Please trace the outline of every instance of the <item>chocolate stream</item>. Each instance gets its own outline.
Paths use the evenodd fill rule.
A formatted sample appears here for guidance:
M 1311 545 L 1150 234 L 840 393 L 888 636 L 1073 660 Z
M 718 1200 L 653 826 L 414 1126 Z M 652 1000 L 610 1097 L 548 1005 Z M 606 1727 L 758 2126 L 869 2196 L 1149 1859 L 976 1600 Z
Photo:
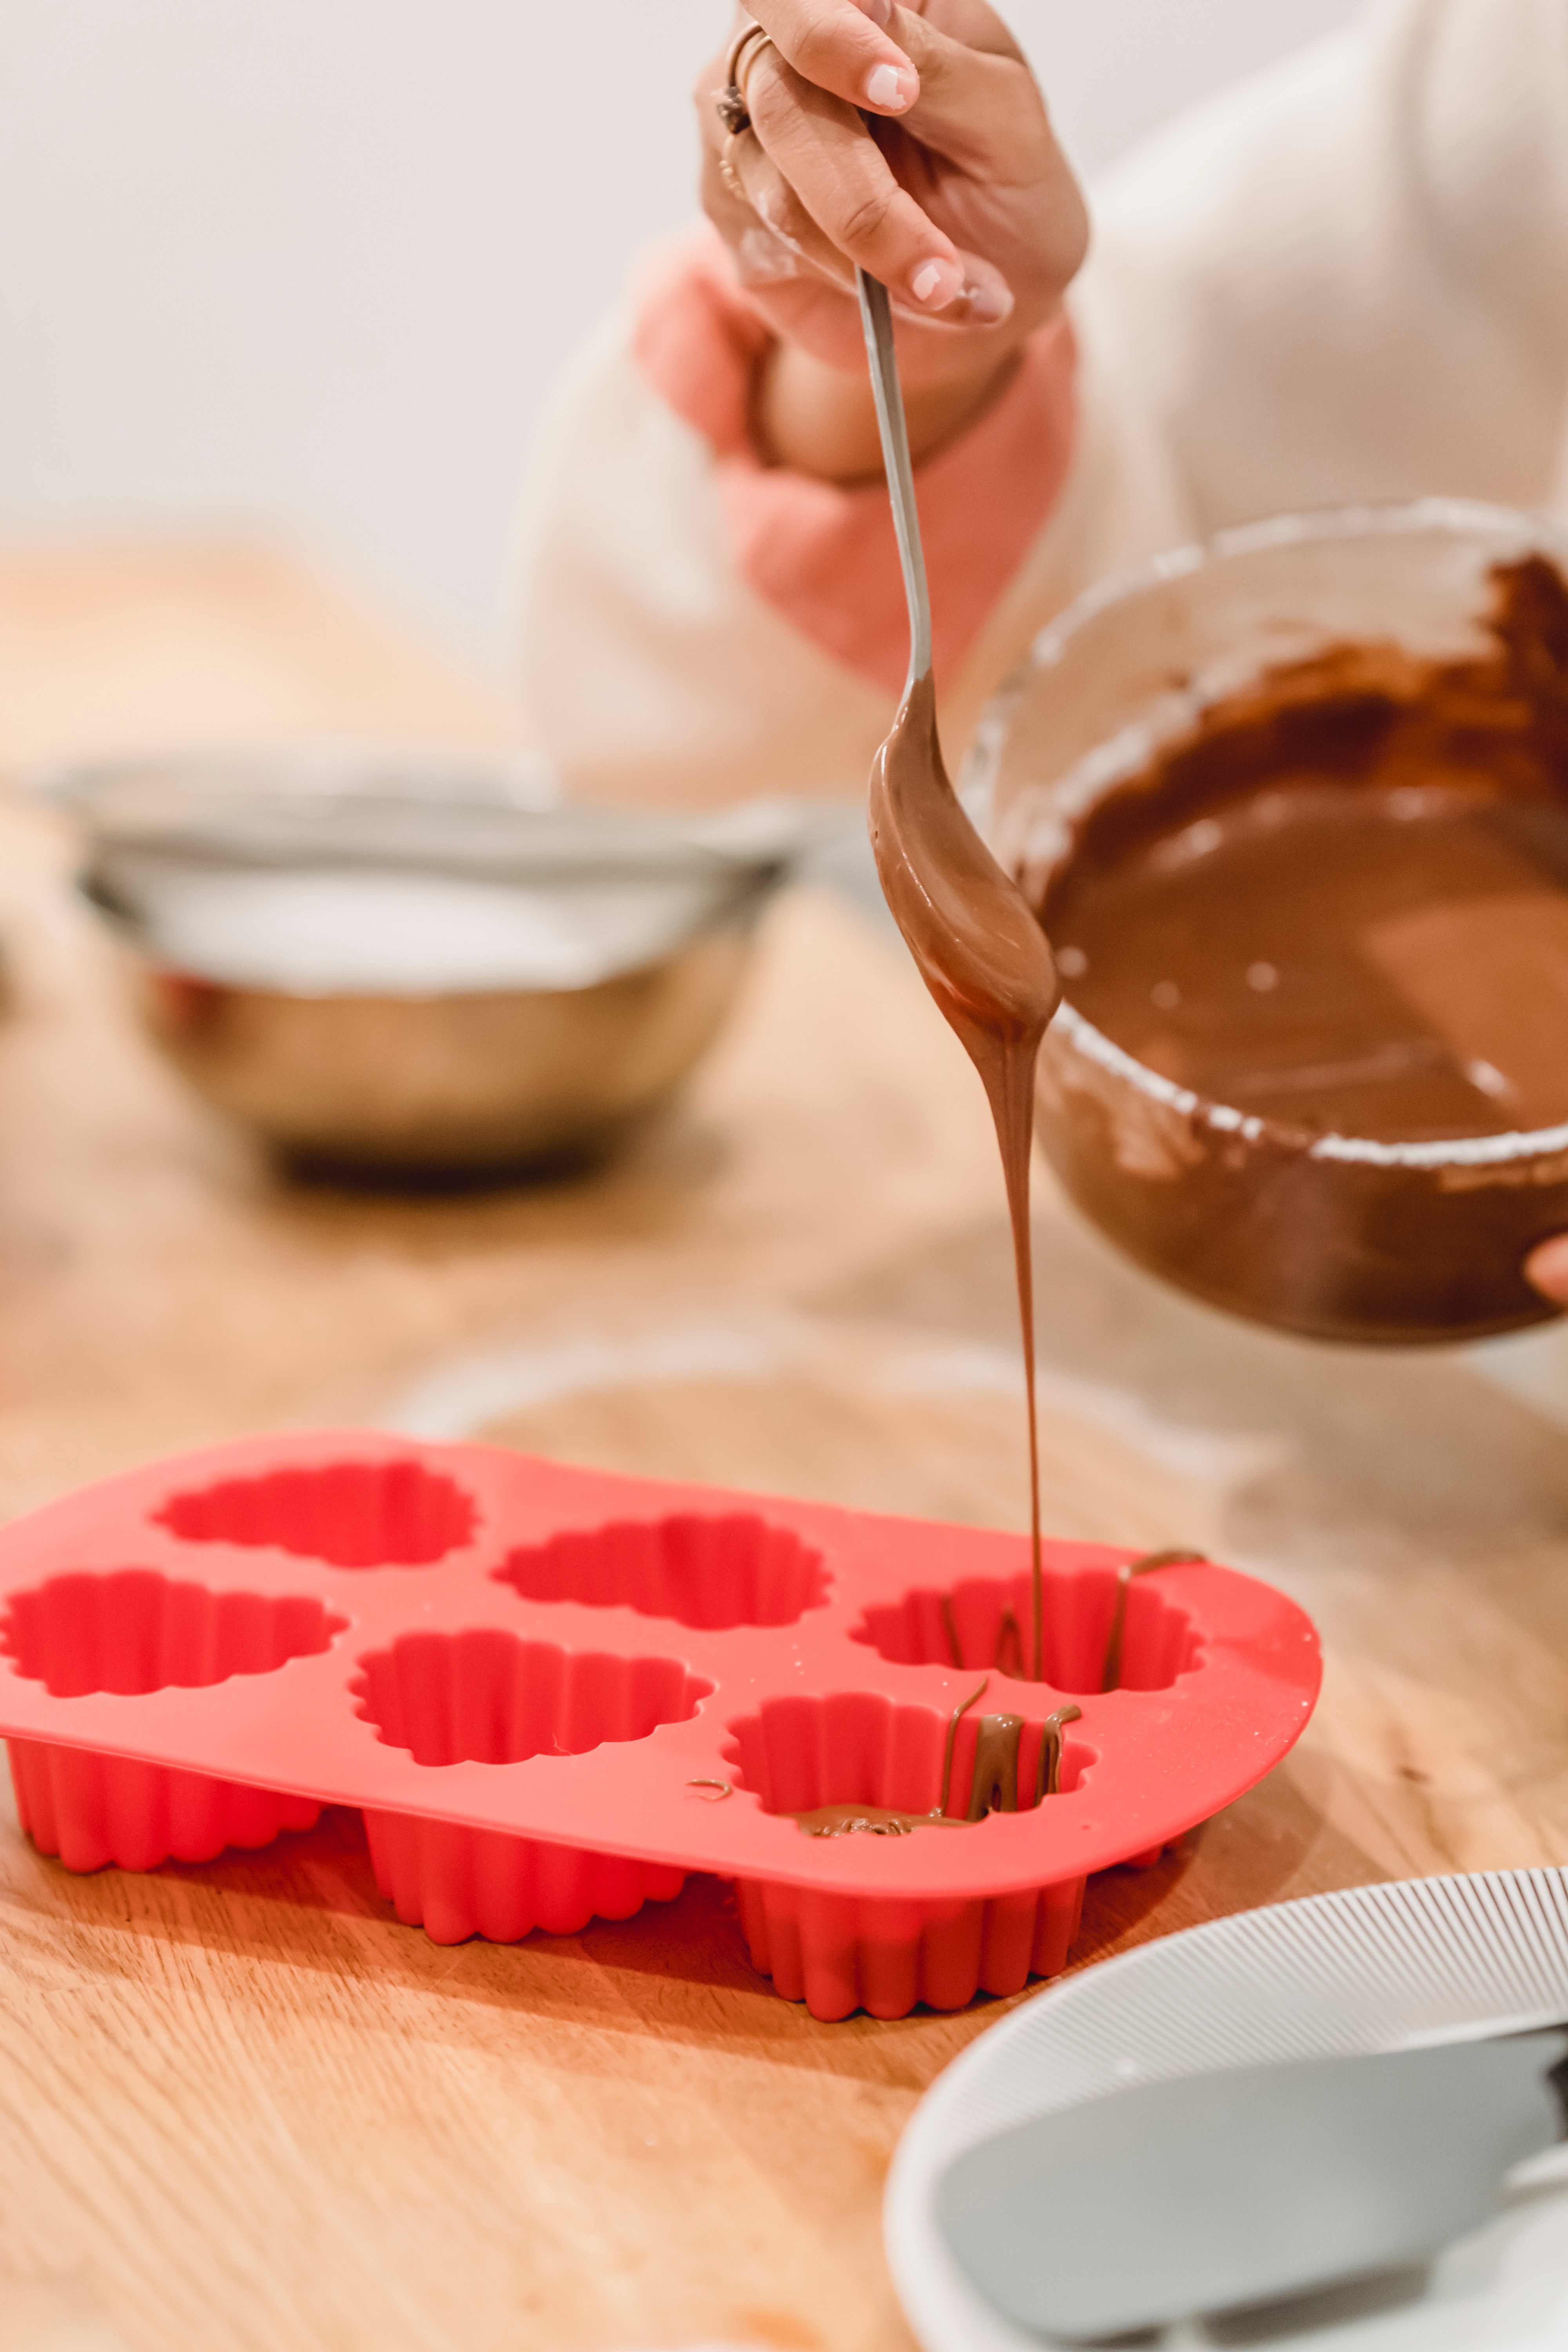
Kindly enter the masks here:
M 887 289 L 862 271 L 857 272 L 868 352 L 910 625 L 910 680 L 892 730 L 877 755 L 870 783 L 869 831 L 884 896 L 930 992 L 973 1063 L 987 1096 L 998 1138 L 1013 1238 L 1025 1361 L 1030 1479 L 1033 1677 L 1043 1680 L 1039 1481 L 1029 1200 L 1036 1069 L 1041 1041 L 1059 998 L 1059 988 L 1046 936 L 1023 895 L 987 849 L 960 804 L 945 771 L 938 735 L 928 588 Z

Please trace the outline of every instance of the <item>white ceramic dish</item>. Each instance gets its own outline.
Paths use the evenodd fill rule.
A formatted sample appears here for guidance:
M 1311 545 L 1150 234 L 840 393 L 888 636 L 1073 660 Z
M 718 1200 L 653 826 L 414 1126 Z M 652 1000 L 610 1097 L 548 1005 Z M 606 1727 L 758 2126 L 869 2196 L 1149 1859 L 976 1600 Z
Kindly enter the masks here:
M 1568 1871 L 1542 1870 L 1412 1881 L 1329 1895 L 1239 1916 L 1142 1948 L 1042 1993 L 981 2039 L 937 2081 L 920 2105 L 896 2155 L 884 2205 L 887 2252 L 904 2309 L 925 2352 L 1042 2352 L 1047 2339 L 1019 2331 L 981 2297 L 949 2253 L 934 2221 L 934 2189 L 954 2155 L 1000 2129 L 1145 2082 L 1229 2067 L 1408 2047 L 1460 2033 L 1538 2026 L 1568 2017 Z M 1245 2328 L 1233 2321 L 1185 2327 L 1148 2341 L 1172 2346 L 1266 2345 L 1275 2352 L 1554 2352 L 1568 2344 L 1568 2150 L 1542 2160 L 1536 2187 L 1516 2189 L 1496 2222 L 1450 2249 L 1413 2299 L 1380 2309 L 1367 2290 L 1321 2299 Z

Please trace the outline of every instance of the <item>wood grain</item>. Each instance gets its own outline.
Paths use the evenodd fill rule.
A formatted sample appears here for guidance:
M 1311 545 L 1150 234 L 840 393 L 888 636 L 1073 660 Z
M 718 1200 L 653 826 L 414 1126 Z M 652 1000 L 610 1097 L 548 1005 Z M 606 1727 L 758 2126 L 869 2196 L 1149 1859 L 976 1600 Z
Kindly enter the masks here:
M 1005 1223 L 979 1090 L 915 980 L 851 908 L 803 894 L 776 908 L 737 1020 L 677 1115 L 613 1166 L 574 1184 L 415 1199 L 288 1188 L 187 1099 L 130 1027 L 109 955 L 68 896 L 68 845 L 15 808 L 0 816 L 0 921 L 13 986 L 0 1036 L 0 1507 L 10 1512 L 151 1454 L 253 1429 L 360 1416 L 441 1436 L 472 1431 L 581 1460 L 1006 1526 L 1024 1521 L 1023 1455 Z M 820 2026 L 751 1974 L 725 1889 L 699 1877 L 677 1903 L 571 1938 L 440 1949 L 393 1922 L 374 1890 L 356 1817 L 336 1812 L 316 1832 L 205 1868 L 72 1879 L 0 1826 L 0 2346 L 4 2352 L 501 2352 L 729 2342 L 830 2352 L 908 2352 L 879 2247 L 880 2183 L 921 2089 L 1001 2009 Z M 1330 1651 L 1324 1704 L 1300 1750 L 1270 1781 L 1147 1874 L 1111 1873 L 1092 1887 L 1077 1965 L 1225 1910 L 1395 1873 L 1563 1858 L 1568 1850 L 1568 1459 L 1560 1433 L 1457 1360 L 1355 1356 L 1247 1332 L 1155 1288 L 1101 1248 L 1042 1186 L 1037 1227 L 1048 1523 L 1151 1546 L 1186 1539 L 1281 1581 L 1318 1616 Z M 258 740 L 327 729 L 497 745 L 506 728 L 495 697 L 279 558 L 211 551 L 0 562 L 0 766 L 131 740 Z

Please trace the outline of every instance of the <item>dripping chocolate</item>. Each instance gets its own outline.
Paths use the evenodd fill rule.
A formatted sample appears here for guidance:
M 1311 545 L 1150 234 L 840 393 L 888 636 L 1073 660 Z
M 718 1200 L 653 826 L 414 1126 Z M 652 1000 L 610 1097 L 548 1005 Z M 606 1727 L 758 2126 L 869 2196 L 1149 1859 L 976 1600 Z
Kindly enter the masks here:
M 1081 1717 L 1081 1710 L 1070 1702 L 1057 1709 L 1042 1725 L 1032 1804 L 1020 1803 L 1019 1772 L 1024 1718 L 1010 1712 L 979 1717 L 969 1803 L 964 1816 L 951 1815 L 952 1762 L 959 1722 L 986 1691 L 989 1676 L 952 1711 L 947 1730 L 939 1805 L 927 1813 L 913 1813 L 849 1802 L 801 1811 L 793 1816 L 803 1834 L 818 1838 L 858 1834 L 901 1836 L 933 1828 L 957 1829 L 975 1825 L 994 1811 L 1007 1812 L 1029 1810 L 1059 1792 L 1064 1726 Z

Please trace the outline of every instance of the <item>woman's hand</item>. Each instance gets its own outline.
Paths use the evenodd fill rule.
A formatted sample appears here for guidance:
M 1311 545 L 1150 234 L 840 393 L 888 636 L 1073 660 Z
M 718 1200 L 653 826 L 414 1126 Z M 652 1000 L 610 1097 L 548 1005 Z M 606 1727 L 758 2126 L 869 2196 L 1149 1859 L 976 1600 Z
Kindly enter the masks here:
M 714 107 L 726 59 L 714 60 L 698 82 L 705 208 L 734 252 L 742 278 L 780 340 L 759 386 L 758 428 L 765 457 L 841 481 L 876 473 L 880 464 L 855 290 L 857 263 L 892 290 L 912 446 L 918 457 L 963 428 L 1005 382 L 1026 336 L 1054 314 L 1086 251 L 1088 217 L 1076 182 L 1053 136 L 1038 88 L 1010 34 L 985 0 L 754 0 L 752 16 L 770 37 L 749 47 L 742 68 L 752 130 L 730 140 Z

